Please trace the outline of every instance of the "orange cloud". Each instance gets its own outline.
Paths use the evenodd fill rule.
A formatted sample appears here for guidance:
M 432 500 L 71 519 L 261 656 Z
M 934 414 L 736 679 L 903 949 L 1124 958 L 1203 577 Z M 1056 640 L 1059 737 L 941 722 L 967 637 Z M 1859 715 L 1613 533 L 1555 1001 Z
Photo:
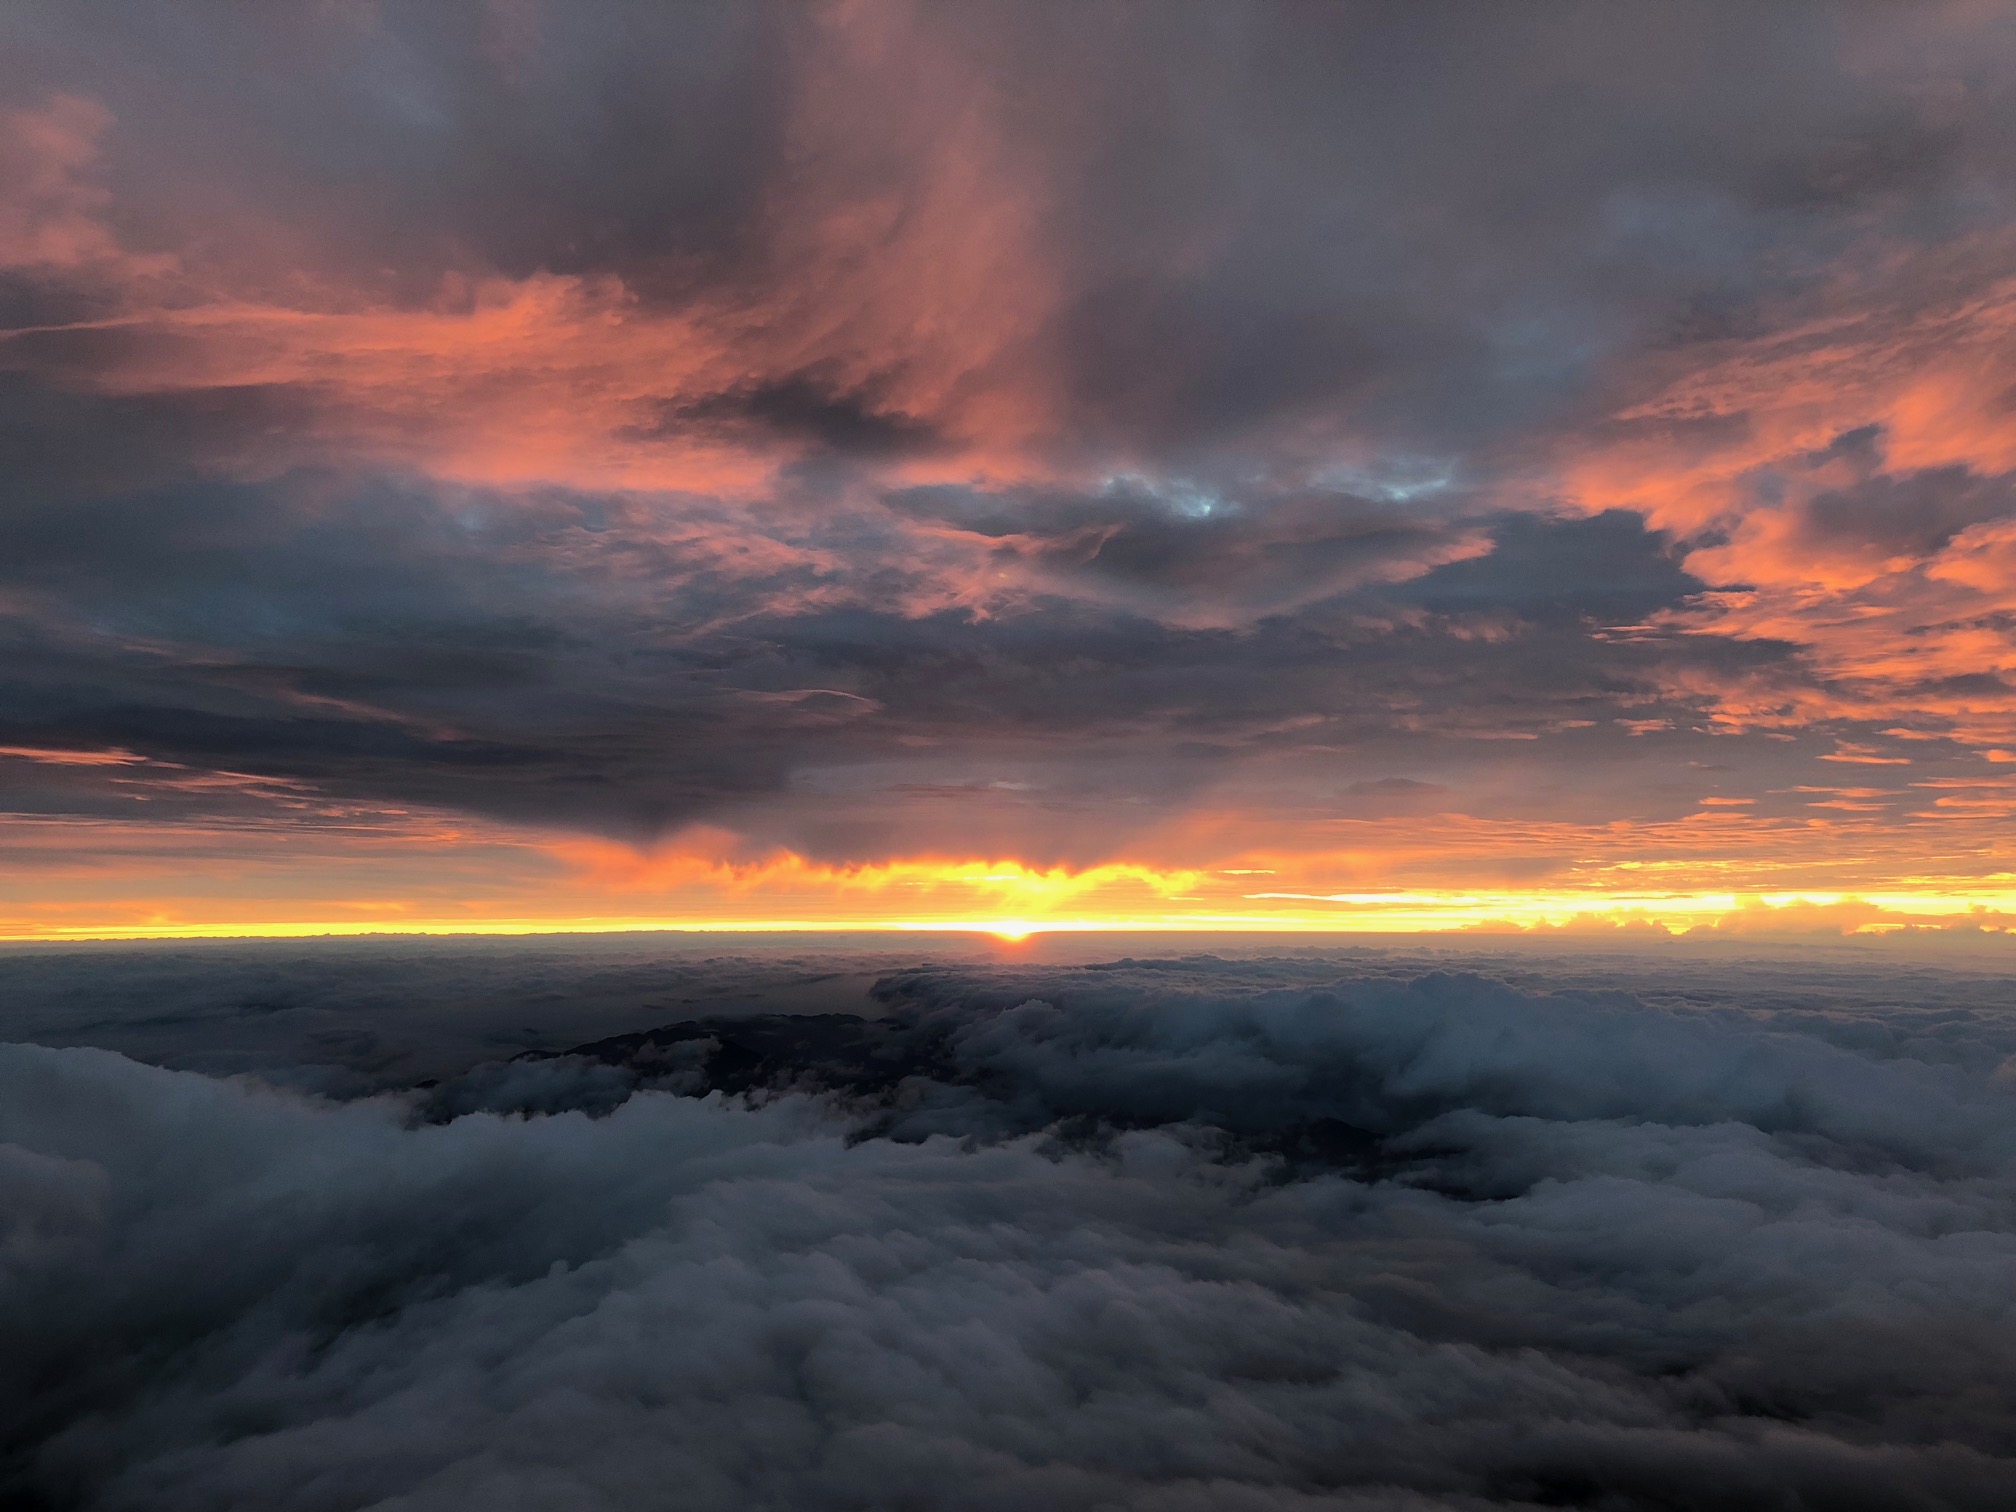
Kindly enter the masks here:
M 74 750 L 18 746 L 0 746 L 0 757 L 17 759 L 48 765 L 89 767 L 131 765 L 145 759 L 122 749 L 94 750 Z
M 0 268 L 64 272 L 137 285 L 169 273 L 175 265 L 171 256 L 128 251 L 105 220 L 111 195 L 93 183 L 90 175 L 113 117 L 98 102 L 78 95 L 58 94 L 36 109 L 0 110 Z
M 116 308 L 100 318 L 12 331 L 0 345 L 0 364 L 93 392 L 126 395 L 285 390 L 304 413 L 285 433 L 244 437 L 254 454 L 210 461 L 263 470 L 333 459 L 417 467 L 444 478 L 490 484 L 560 483 L 585 488 L 747 492 L 821 442 L 821 424 L 849 425 L 916 446 L 918 461 L 883 458 L 892 477 L 957 478 L 1027 470 L 1034 447 L 1055 430 L 1043 340 L 1061 295 L 1043 234 L 1041 176 L 1019 160 L 999 122 L 998 84 L 937 39 L 929 10 L 839 5 L 816 11 L 785 136 L 791 165 L 763 208 L 749 276 L 649 299 L 621 278 L 540 272 L 508 277 L 478 266 L 447 276 L 425 304 L 387 304 L 368 278 L 334 267 L 260 264 L 257 237 L 220 238 L 177 257 L 132 250 L 108 218 L 109 196 L 92 182 L 101 144 L 119 129 L 101 104 L 71 95 L 5 118 L 0 151 L 0 264 L 95 281 Z
M 1561 471 L 1566 494 L 1587 509 L 1630 508 L 1687 543 L 1685 566 L 1710 584 L 1732 584 L 1657 622 L 1667 632 L 1786 643 L 1801 648 L 1803 675 L 1752 671 L 1674 689 L 1703 700 L 1727 728 L 1789 728 L 1835 720 L 1907 722 L 1899 738 L 1941 735 L 1985 746 L 2016 739 L 2016 698 L 2000 678 L 2016 674 L 2016 641 L 2005 628 L 2016 609 L 2016 522 L 1999 517 L 1942 525 L 1929 511 L 1942 493 L 1992 516 L 2009 512 L 1999 494 L 2016 468 L 2016 280 L 2003 275 L 2012 248 L 2006 238 L 1982 237 L 1935 252 L 1901 248 L 1866 257 L 1775 318 L 1772 335 L 1687 346 L 1639 369 L 1645 396 L 1619 410 L 1610 429 L 1575 447 Z M 1856 489 L 1889 489 L 1855 516 Z M 1836 760 L 1901 760 L 1866 751 Z

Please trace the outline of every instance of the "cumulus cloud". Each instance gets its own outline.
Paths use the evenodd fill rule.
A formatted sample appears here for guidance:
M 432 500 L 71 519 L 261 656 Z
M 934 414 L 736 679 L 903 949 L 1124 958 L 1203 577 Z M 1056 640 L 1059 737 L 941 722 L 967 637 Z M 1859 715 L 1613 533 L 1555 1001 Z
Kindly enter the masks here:
M 1530 987 L 1460 972 L 1407 976 L 1307 957 L 982 970 L 947 966 L 885 977 L 879 1017 L 713 1019 L 482 1069 L 425 1093 L 334 1103 L 83 1050 L 17 1045 L 0 1052 L 0 1179 L 8 1196 L 0 1275 L 10 1494 L 75 1507 L 823 1506 L 1240 1508 L 2002 1506 L 2016 1487 L 2008 1302 L 2016 1107 L 2003 1069 L 2016 1038 L 1992 983 L 1863 971 L 1788 1003 L 1786 967 L 1718 967 L 1641 994 L 1563 986 L 1615 966 L 1545 964 Z

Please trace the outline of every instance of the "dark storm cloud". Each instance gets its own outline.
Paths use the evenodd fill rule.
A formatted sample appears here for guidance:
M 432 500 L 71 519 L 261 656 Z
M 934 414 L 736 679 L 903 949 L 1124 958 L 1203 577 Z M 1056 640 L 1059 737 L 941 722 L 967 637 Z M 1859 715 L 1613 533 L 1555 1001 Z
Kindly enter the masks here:
M 1188 481 L 1156 490 L 1144 478 L 1115 478 L 1096 495 L 1008 494 L 949 487 L 910 489 L 888 499 L 893 509 L 998 542 L 1009 558 L 1036 571 L 1043 586 L 1061 594 L 1101 599 L 1174 623 L 1238 623 L 1285 611 L 1372 582 L 1415 577 L 1445 562 L 1483 554 L 1491 545 L 1485 532 L 1455 509 L 1411 510 L 1345 493 L 1220 488 Z
M 1493 549 L 1489 554 L 1450 565 L 1391 591 L 1395 599 L 1452 614 L 1499 611 L 1554 628 L 1579 624 L 1603 627 L 1632 624 L 1697 594 L 1703 586 L 1676 563 L 1668 543 L 1629 513 L 1613 511 L 1584 520 L 1553 520 L 1512 514 L 1492 521 Z
M 105 747 L 367 797 L 649 836 L 722 813 L 751 824 L 817 768 L 1050 745 L 1060 766 L 1128 765 L 1167 804 L 1254 751 L 1581 729 L 1575 760 L 1630 751 L 1616 719 L 1685 721 L 1700 691 L 1793 656 L 1784 643 L 1620 642 L 1602 632 L 1667 612 L 1701 586 L 1626 517 L 1530 521 L 1530 460 L 1611 402 L 1603 379 L 1623 356 L 1726 338 L 1860 237 L 1941 238 L 1996 225 L 2010 148 L 1995 66 L 2007 39 L 1925 9 L 1275 6 L 664 7 L 506 4 L 414 7 L 16 6 L 6 18 L 0 89 L 19 129 L 0 166 L 8 338 L 1 344 L 7 743 Z M 1859 474 L 1801 504 L 1796 535 L 1831 550 L 1926 551 L 2001 511 L 1999 486 L 1939 471 L 1880 476 L 1880 441 L 1864 433 Z M 77 771 L 41 773 L 21 808 L 106 807 Z
M 4 79 L 22 104 L 60 90 L 98 100 L 123 129 L 104 160 L 110 216 L 134 244 L 172 252 L 212 216 L 245 220 L 247 246 L 201 252 L 224 267 L 284 256 L 325 276 L 410 298 L 433 296 L 443 274 L 618 276 L 652 309 L 726 291 L 756 295 L 793 273 L 766 240 L 821 174 L 849 207 L 918 204 L 934 157 L 966 151 L 952 111 L 988 113 L 1000 196 L 1037 195 L 1044 215 L 1026 250 L 1052 289 L 1026 313 L 1063 386 L 1058 448 L 1164 468 L 1232 452 L 1313 461 L 1332 442 L 1460 454 L 1562 418 L 1614 354 L 1715 315 L 1725 328 L 1756 300 L 1819 268 L 1874 217 L 1912 236 L 1964 229 L 2006 212 L 1994 184 L 2011 148 L 1985 65 L 2007 42 L 1989 30 L 1966 56 L 1964 27 L 1865 10 L 1672 6 L 1651 16 L 1580 4 L 1544 8 L 1176 5 L 1088 14 L 1079 6 L 875 7 L 844 24 L 819 8 L 487 5 L 275 11 L 197 4 L 122 16 L 65 5 L 18 10 Z M 713 401 L 827 439 L 862 435 L 859 402 L 792 365 L 744 378 Z M 849 52 L 850 23 L 914 66 L 887 79 Z M 931 417 L 873 409 L 878 447 L 930 434 Z M 897 346 L 840 353 L 849 372 L 899 369 L 919 356 Z
M 1019 971 L 944 968 L 888 978 L 881 1020 L 726 1020 L 663 1039 L 651 1075 L 737 1081 L 730 1062 L 765 1046 L 781 1097 L 625 1092 L 621 1047 L 483 1069 L 427 1097 L 329 1104 L 71 1048 L 0 1051 L 0 1331 L 10 1493 L 51 1507 L 851 1506 L 1399 1509 L 1554 1505 L 1836 1509 L 2001 1507 L 2016 1485 L 2016 1383 L 2007 1366 L 2016 1118 L 2006 984 L 1862 966 L 1831 1003 L 1813 971 L 1643 962 L 1653 1002 L 1612 991 L 1523 991 L 1477 975 L 1379 976 L 1376 963 L 1198 958 Z M 1533 960 L 1520 973 L 1548 984 L 1592 972 Z
M 375 6 L 279 7 L 257 13 L 201 1 L 120 12 L 101 7 L 31 6 L 10 10 L 0 77 L 17 104 L 65 91 L 87 95 L 139 130 L 106 167 L 117 219 L 144 239 L 172 243 L 219 214 L 330 269 L 367 270 L 387 294 L 426 294 L 474 250 L 487 267 L 507 274 L 616 272 L 676 288 L 697 266 L 727 277 L 779 156 L 787 53 L 798 7 L 750 4 L 711 8 L 454 4 L 411 10 Z
M 1292 451 L 1279 422 L 1320 427 L 1337 414 L 1363 417 L 1386 445 L 1463 450 L 1558 418 L 1618 350 L 1680 330 L 1691 312 L 1714 306 L 1725 322 L 1823 264 L 1874 214 L 1919 234 L 2003 216 L 2009 135 L 1986 102 L 2007 87 L 1993 66 L 2006 37 L 1977 39 L 1990 52 L 1926 77 L 1861 69 L 1855 60 L 1909 44 L 1872 10 L 1674 6 L 1649 14 L 1596 6 L 1391 8 L 1196 6 L 1091 20 L 1069 7 L 1021 7 L 962 18 L 986 47 L 1042 81 L 1024 91 L 1030 130 L 1078 160 L 1069 206 L 1072 254 L 1086 282 L 1066 335 L 1075 388 L 1092 424 L 1179 456 L 1251 436 Z M 1940 41 L 1921 34 L 1912 62 L 1937 56 Z M 1074 48 L 1052 48 L 1053 28 L 1070 32 Z
M 930 749 L 953 761 L 981 754 L 1040 759 L 1068 735 L 1085 784 L 1102 787 L 1101 765 L 1129 765 L 1160 806 L 1177 800 L 1228 754 L 1312 750 L 1395 735 L 1393 700 L 1413 699 L 1413 737 L 1583 719 L 1622 740 L 1606 721 L 1647 699 L 1655 669 L 1676 659 L 1758 660 L 1747 648 L 1609 648 L 1589 628 L 1680 602 L 1690 585 L 1645 532 L 1624 521 L 1482 524 L 1506 545 L 1394 587 L 1376 583 L 1381 564 L 1437 538 L 1385 506 L 1297 504 L 1268 530 L 1306 529 L 1315 539 L 1295 544 L 1124 493 L 1106 508 L 1109 535 L 1051 573 L 1096 582 L 1107 606 L 1050 593 L 993 615 L 892 610 L 927 574 L 808 510 L 752 540 L 731 520 L 709 534 L 701 501 L 668 512 L 644 500 L 553 494 L 529 498 L 303 474 L 268 485 L 208 483 L 46 500 L 21 489 L 0 519 L 0 581 L 11 595 L 0 746 L 122 751 L 143 759 L 301 782 L 336 797 L 435 805 L 639 837 L 784 795 L 794 773 Z M 16 766 L 15 809 L 181 813 L 205 796 L 159 785 L 155 769 Z M 985 499 L 1040 555 L 1065 553 L 1052 505 Z M 1241 627 L 1209 623 L 1231 594 L 1298 599 L 1314 601 Z M 1010 527 L 967 518 L 961 528 L 980 538 Z M 1335 573 L 1375 579 L 1339 598 Z M 219 788 L 208 799 L 230 806 L 247 795 Z
M 163 760 L 300 778 L 343 792 L 651 831 L 731 794 L 761 791 L 781 782 L 788 743 L 832 718 L 794 704 L 746 704 L 737 696 L 762 676 L 730 684 L 720 670 L 736 653 L 688 644 L 694 618 L 726 611 L 736 580 L 710 590 L 708 554 L 642 539 L 643 567 L 662 569 L 637 604 L 624 585 L 641 567 L 618 550 L 597 553 L 596 507 L 532 505 L 307 479 L 289 490 L 210 484 L 13 509 L 0 524 L 11 543 L 9 585 L 36 606 L 13 621 L 4 730 L 14 744 L 125 747 Z
M 733 389 L 669 408 L 664 420 L 669 431 L 714 422 L 731 428 L 740 427 L 792 441 L 808 441 L 834 453 L 861 458 L 889 457 L 932 450 L 938 441 L 930 427 L 902 414 L 888 412 L 873 392 L 850 392 L 844 386 L 822 381 L 817 374 L 795 374 Z
M 1651 732 L 1745 729 L 1751 786 L 1810 787 L 1824 736 L 1782 753 L 1764 735 L 1832 719 L 1853 740 L 1896 725 L 1892 694 L 1945 718 L 2006 703 L 2006 669 L 1958 664 L 1994 606 L 1939 604 L 1856 621 L 1954 650 L 1871 697 L 1814 650 L 1842 621 L 1797 575 L 1932 562 L 1901 587 L 1927 602 L 1993 567 L 2006 487 L 1970 465 L 1905 466 L 1909 436 L 1860 414 L 1745 475 L 1746 522 L 1676 513 L 1639 528 L 1643 481 L 1576 492 L 1550 471 L 1564 450 L 1682 436 L 1711 450 L 1760 433 L 1755 417 L 1695 401 L 1617 421 L 1648 380 L 1771 336 L 1847 269 L 1914 265 L 1914 249 L 1951 243 L 1950 283 L 1978 278 L 2008 213 L 2007 34 L 1953 9 L 1474 7 L 733 6 L 708 10 L 526 4 L 307 8 L 17 6 L 0 49 L 0 276 L 5 650 L 0 743 L 131 752 L 136 767 L 9 767 L 10 811 L 168 818 L 267 802 L 191 771 L 294 784 L 292 803 L 408 805 L 655 840 L 699 819 L 836 858 L 966 845 L 1085 861 L 1202 801 L 1303 813 L 1462 810 L 1595 821 L 1663 814 L 1700 796 L 1644 777 Z M 1774 566 L 1793 585 L 1744 621 L 1695 593 Z M 1447 795 L 1365 787 L 1404 773 Z

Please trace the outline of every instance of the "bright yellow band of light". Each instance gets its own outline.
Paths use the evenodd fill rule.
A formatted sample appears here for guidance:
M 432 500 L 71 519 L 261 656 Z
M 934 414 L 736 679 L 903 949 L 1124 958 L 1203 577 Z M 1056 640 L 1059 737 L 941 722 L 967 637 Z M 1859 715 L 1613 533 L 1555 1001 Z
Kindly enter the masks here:
M 663 930 L 732 933 L 964 931 L 1013 939 L 1051 932 L 1390 934 L 1464 931 L 1683 934 L 1694 932 L 1860 934 L 1937 929 L 2016 935 L 2016 877 L 1998 843 L 1969 831 L 1936 856 L 1887 852 L 1875 837 L 1837 821 L 1768 824 L 1693 818 L 1660 829 L 1490 824 L 1460 817 L 1264 834 L 1242 821 L 1211 832 L 1162 837 L 1161 854 L 1210 856 L 1206 865 L 1127 858 L 1076 866 L 938 853 L 850 863 L 817 860 L 781 848 L 754 854 L 744 836 L 695 829 L 658 848 L 449 825 L 435 816 L 286 837 L 214 826 L 52 826 L 19 821 L 0 832 L 18 865 L 0 876 L 0 940 L 47 940 L 592 933 Z M 1490 875 L 1495 857 L 1562 855 L 1561 875 L 1531 884 Z
M 1628 929 L 1674 935 L 1696 930 L 1799 928 L 1846 934 L 1879 934 L 1912 927 L 1965 925 L 1988 932 L 2016 934 L 2016 888 L 1958 894 L 1907 892 L 1690 893 L 1428 892 L 1418 890 L 1240 898 L 1244 906 L 1102 912 L 1026 908 L 1015 912 L 975 909 L 909 917 L 849 909 L 775 917 L 677 912 L 590 916 L 415 917 L 380 908 L 369 917 L 245 920 L 159 917 L 142 923 L 17 926 L 0 934 L 8 940 L 238 938 L 390 935 L 511 935 L 661 931 L 737 933 L 846 932 L 964 932 L 1016 939 L 1047 933 L 1253 932 L 1286 934 L 1491 932 Z M 990 879 L 997 888 L 1010 877 L 997 868 Z M 1034 897 L 1047 900 L 1050 891 L 1037 886 Z

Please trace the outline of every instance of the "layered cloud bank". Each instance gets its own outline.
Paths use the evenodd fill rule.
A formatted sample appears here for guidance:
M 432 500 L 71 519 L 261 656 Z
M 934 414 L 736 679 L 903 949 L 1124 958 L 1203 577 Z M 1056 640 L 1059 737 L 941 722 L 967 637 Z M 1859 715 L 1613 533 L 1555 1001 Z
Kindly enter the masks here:
M 1575 892 L 1993 894 L 2012 797 L 2010 294 L 2016 35 L 1999 7 L 1393 7 L 747 4 L 697 11 L 615 1 L 245 7 L 199 0 L 108 17 L 67 3 L 12 5 L 0 31 L 0 771 L 1 931 L 739 916 L 731 887 L 608 889 L 567 860 L 600 843 L 679 861 L 851 868 L 917 863 L 1302 871 L 1310 893 L 1554 885 Z M 810 916 L 852 918 L 830 890 Z
M 1788 991 L 1784 972 L 1720 966 L 1638 994 L 1559 984 L 1644 967 L 1543 965 L 1526 986 L 1462 972 L 1386 975 L 1377 962 L 1199 959 L 1036 969 L 937 965 L 885 976 L 860 1013 L 712 1015 L 464 1069 L 423 1089 L 342 1103 L 130 1061 L 104 1050 L 13 1045 L 0 1052 L 0 1324 L 9 1493 L 34 1505 L 110 1508 L 789 1507 L 1485 1508 L 2000 1508 L 2016 1493 L 2016 1397 L 2006 1277 L 2016 1254 L 2016 1097 L 2005 1069 L 2016 1042 L 2004 981 L 1861 970 L 1838 991 Z

